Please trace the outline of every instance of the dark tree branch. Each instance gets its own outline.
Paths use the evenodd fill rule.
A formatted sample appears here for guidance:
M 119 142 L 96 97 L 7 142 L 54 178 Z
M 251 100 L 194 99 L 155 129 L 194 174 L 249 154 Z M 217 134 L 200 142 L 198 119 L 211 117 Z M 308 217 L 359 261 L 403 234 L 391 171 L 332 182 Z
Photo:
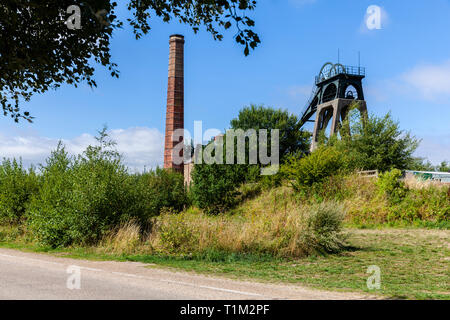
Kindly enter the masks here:
M 110 46 L 113 31 L 124 24 L 117 19 L 114 10 L 118 4 L 114 1 L 106 0 L 2 0 L 0 7 L 0 104 L 5 116 L 10 116 L 17 122 L 22 119 L 32 122 L 33 118 L 28 112 L 21 112 L 19 105 L 20 101 L 29 101 L 34 94 L 58 88 L 63 84 L 69 84 L 77 87 L 82 81 L 92 87 L 96 87 L 94 76 L 95 69 L 91 61 L 108 68 L 114 78 L 119 76 L 117 65 L 111 61 Z M 235 38 L 236 42 L 244 46 L 244 54 L 249 55 L 249 47 L 253 49 L 260 43 L 259 37 L 251 29 L 254 25 L 254 21 L 246 16 L 247 12 L 255 9 L 256 0 L 129 0 L 128 8 L 133 16 L 128 19 L 137 40 L 150 31 L 150 20 L 153 14 L 168 22 L 175 19 L 192 27 L 196 33 L 202 25 L 217 40 L 223 40 L 223 35 L 220 30 L 229 29 L 234 21 L 237 31 Z M 81 29 L 70 30 L 65 23 L 68 16 L 66 10 L 70 5 L 78 5 L 81 10 Z

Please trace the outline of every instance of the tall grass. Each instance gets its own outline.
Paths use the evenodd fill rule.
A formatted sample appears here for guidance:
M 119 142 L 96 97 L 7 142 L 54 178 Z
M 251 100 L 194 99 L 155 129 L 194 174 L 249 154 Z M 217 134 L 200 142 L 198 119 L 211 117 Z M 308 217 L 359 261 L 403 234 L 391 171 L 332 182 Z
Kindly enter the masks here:
M 342 231 L 342 224 L 344 217 L 344 210 L 342 206 L 334 202 L 327 202 L 311 206 L 299 204 L 287 188 L 280 188 L 264 192 L 260 197 L 248 201 L 236 212 L 220 215 L 209 215 L 198 209 L 191 208 L 181 213 L 176 213 L 169 210 L 154 218 L 152 228 L 145 234 L 136 221 L 130 221 L 111 231 L 101 242 L 97 249 L 104 253 L 125 254 L 157 254 L 193 257 L 222 257 L 234 254 L 265 255 L 288 258 L 302 257 L 315 253 L 329 253 L 341 251 L 344 247 L 345 241 Z
M 240 214 L 230 214 L 218 216 L 211 216 L 198 210 L 192 209 L 179 214 L 166 213 L 157 218 L 149 241 L 156 252 L 164 252 L 174 254 L 201 254 L 210 251 L 233 253 L 269 254 L 274 256 L 293 257 L 299 257 L 319 252 L 336 252 L 341 250 L 344 244 L 344 239 L 341 232 L 344 215 L 342 206 L 333 202 L 310 206 L 304 206 L 289 200 L 290 196 L 283 201 L 281 199 L 286 196 L 287 189 L 276 189 L 264 193 L 261 197 L 247 202 L 241 209 Z
M 102 240 L 99 244 L 99 248 L 103 249 L 106 253 L 119 254 L 129 254 L 136 253 L 139 249 L 139 248 L 143 243 L 142 241 L 141 228 L 140 224 L 135 220 L 130 220 L 123 223 L 109 232 Z
M 347 216 L 346 221 L 359 226 L 389 225 L 394 226 L 417 226 L 446 228 L 450 228 L 450 188 L 449 184 L 422 183 L 409 180 L 401 183 L 396 186 L 399 190 L 386 190 L 385 185 L 378 183 L 376 179 L 365 178 L 357 175 L 351 175 L 344 178 L 340 184 L 341 194 L 346 195 L 342 197 L 342 202 L 347 210 Z

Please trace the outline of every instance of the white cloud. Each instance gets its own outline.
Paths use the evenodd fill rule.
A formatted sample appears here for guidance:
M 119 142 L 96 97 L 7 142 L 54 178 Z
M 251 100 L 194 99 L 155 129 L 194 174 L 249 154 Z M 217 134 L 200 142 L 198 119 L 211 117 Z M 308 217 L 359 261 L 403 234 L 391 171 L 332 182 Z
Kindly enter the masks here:
M 373 82 L 365 89 L 367 96 L 381 102 L 387 102 L 390 98 L 400 96 L 440 103 L 448 103 L 450 96 L 450 60 L 439 64 L 428 64 L 418 65 L 390 79 L 384 79 Z
M 427 99 L 436 100 L 443 96 L 450 96 L 450 60 L 441 64 L 435 65 L 421 65 L 415 67 L 401 76 L 401 80 L 412 89 L 416 92 L 418 92 Z
M 163 157 L 164 135 L 158 130 L 154 128 L 138 127 L 133 128 L 109 130 L 109 133 L 112 139 L 117 142 L 117 149 L 124 157 L 125 164 L 132 170 L 143 170 L 144 168 L 153 168 L 163 163 Z M 50 154 L 51 151 L 55 149 L 59 140 L 50 138 L 33 135 L 27 135 L 9 136 L 0 134 L 0 157 L 13 158 L 22 158 L 24 165 L 43 163 Z M 72 139 L 62 139 L 67 151 L 71 154 L 79 154 L 90 144 L 97 144 L 94 136 L 85 133 Z

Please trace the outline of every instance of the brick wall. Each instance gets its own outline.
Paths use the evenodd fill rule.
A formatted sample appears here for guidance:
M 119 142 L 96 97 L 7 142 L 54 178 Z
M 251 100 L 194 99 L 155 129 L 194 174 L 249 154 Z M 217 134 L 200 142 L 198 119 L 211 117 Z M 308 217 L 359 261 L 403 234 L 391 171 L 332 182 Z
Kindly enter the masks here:
M 173 149 L 183 138 L 178 141 L 172 141 L 172 135 L 175 129 L 184 129 L 184 41 L 184 37 L 181 35 L 172 35 L 169 40 L 170 46 L 169 61 L 168 82 L 166 118 L 165 139 L 164 162 L 164 168 L 170 169 L 171 168 L 183 174 L 184 165 L 182 164 L 177 165 L 173 163 Z M 181 149 L 180 155 L 182 158 L 183 152 Z

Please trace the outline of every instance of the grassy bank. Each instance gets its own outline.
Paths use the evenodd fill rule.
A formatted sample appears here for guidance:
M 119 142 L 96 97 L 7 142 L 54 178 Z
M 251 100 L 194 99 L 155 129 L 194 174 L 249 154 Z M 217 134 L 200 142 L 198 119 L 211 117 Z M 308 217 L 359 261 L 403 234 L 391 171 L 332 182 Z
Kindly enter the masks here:
M 365 292 L 389 298 L 406 299 L 450 299 L 450 230 L 400 229 L 375 229 L 369 230 L 345 229 L 344 233 L 347 237 L 347 250 L 338 254 L 313 255 L 306 258 L 275 258 L 269 255 L 238 254 L 219 252 L 210 252 L 201 256 L 179 255 L 146 254 L 144 249 L 118 252 L 106 247 L 73 247 L 61 249 L 54 249 L 43 247 L 28 241 L 25 236 L 16 230 L 1 227 L 0 232 L 0 246 L 19 249 L 43 252 L 75 258 L 128 261 L 137 261 L 156 264 L 157 266 L 173 268 L 200 273 L 211 274 L 241 279 L 256 279 L 260 281 L 279 282 L 303 285 L 315 288 L 330 290 Z M 378 265 L 381 270 L 381 290 L 369 290 L 366 285 L 367 277 L 366 271 L 369 265 Z

